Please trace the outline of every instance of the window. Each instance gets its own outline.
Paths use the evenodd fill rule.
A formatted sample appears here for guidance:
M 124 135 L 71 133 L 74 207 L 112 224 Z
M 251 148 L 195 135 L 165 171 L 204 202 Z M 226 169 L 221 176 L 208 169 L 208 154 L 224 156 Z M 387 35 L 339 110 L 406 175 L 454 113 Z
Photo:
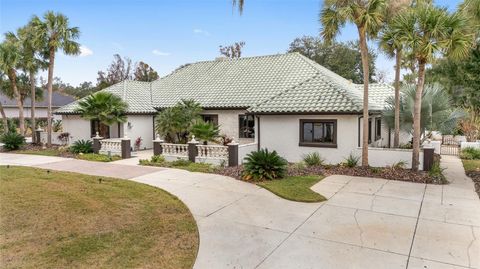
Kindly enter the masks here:
M 377 140 L 381 139 L 381 118 L 376 118 L 375 125 L 375 131 L 376 129 L 375 136 L 375 140 Z
M 91 123 L 91 137 L 95 137 L 97 132 L 100 134 L 98 135 L 104 138 L 110 138 L 110 130 L 109 126 L 106 125 L 97 120 L 92 120 Z
M 239 115 L 239 138 L 254 138 L 254 131 L 255 133 L 254 126 L 254 119 L 253 115 Z
M 203 121 L 208 123 L 212 123 L 216 125 L 218 125 L 218 115 L 210 114 L 203 114 L 205 115 L 201 115 Z
M 372 141 L 372 119 L 369 119 L 368 124 L 368 143 L 370 144 Z
M 337 147 L 336 132 L 337 124 L 337 120 L 300 120 L 300 141 L 299 145 L 302 146 L 327 147 Z

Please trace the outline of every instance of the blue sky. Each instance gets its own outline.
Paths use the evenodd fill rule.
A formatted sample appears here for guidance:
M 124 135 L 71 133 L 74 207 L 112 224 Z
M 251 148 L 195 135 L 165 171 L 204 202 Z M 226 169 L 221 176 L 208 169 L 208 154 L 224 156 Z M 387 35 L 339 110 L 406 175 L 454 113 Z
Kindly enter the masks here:
M 80 42 L 83 47 L 82 56 L 73 57 L 61 55 L 56 60 L 55 76 L 61 77 L 63 81 L 76 85 L 84 81 L 96 81 L 97 70 L 105 70 L 112 60 L 115 53 L 128 57 L 135 61 L 144 61 L 152 66 L 163 76 L 183 64 L 203 60 L 211 60 L 219 55 L 218 50 L 219 45 L 225 45 L 238 41 L 246 41 L 243 56 L 251 56 L 284 53 L 293 39 L 303 35 L 318 35 L 319 31 L 318 14 L 322 1 L 316 0 L 246 0 L 244 13 L 241 17 L 231 6 L 231 0 L 102 0 L 0 0 L 0 32 L 12 31 L 25 24 L 34 15 L 42 15 L 45 11 L 50 10 L 63 13 L 70 18 L 71 25 L 79 27 L 81 31 Z M 388 79 L 392 79 L 393 63 L 380 54 L 377 60 L 377 68 L 388 73 Z M 354 27 L 348 25 L 337 39 L 343 41 L 357 39 L 357 33 Z M 435 3 L 453 10 L 458 4 L 459 0 L 442 0 Z

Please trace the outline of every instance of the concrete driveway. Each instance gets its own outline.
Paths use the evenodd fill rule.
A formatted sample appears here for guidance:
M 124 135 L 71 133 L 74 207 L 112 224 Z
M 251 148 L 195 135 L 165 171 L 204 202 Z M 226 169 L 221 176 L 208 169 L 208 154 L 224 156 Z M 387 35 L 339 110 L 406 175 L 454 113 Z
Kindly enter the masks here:
M 200 238 L 200 248 L 194 268 L 403 268 L 480 268 L 480 201 L 473 190 L 473 183 L 464 175 L 461 163 L 457 158 L 445 157 L 441 160 L 451 184 L 442 186 L 419 184 L 379 179 L 339 176 L 329 176 L 311 188 L 330 199 L 322 203 L 298 203 L 284 200 L 257 186 L 218 175 L 195 173 L 172 169 L 161 169 L 115 164 L 93 163 L 67 159 L 49 159 L 42 162 L 36 157 L 34 165 L 28 163 L 29 156 L 12 158 L 10 154 L 0 154 L 0 164 L 29 165 L 52 169 L 81 171 L 84 167 L 90 175 L 107 170 L 114 176 L 128 178 L 135 171 L 141 175 L 133 176 L 132 180 L 161 188 L 179 197 L 190 209 L 198 223 Z

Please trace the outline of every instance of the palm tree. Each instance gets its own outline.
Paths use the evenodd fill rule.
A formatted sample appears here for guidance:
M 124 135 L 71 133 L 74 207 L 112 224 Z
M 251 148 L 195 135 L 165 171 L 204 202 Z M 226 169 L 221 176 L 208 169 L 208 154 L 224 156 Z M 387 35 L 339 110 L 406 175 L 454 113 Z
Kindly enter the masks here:
M 82 117 L 88 120 L 97 120 L 103 124 L 108 126 L 117 123 L 123 123 L 127 121 L 126 113 L 128 108 L 128 104 L 119 97 L 111 93 L 103 91 L 101 91 L 85 97 L 78 102 L 78 106 L 75 110 L 75 112 L 80 113 Z
M 157 114 L 155 128 L 156 132 L 164 137 L 164 139 L 168 142 L 186 143 L 190 132 L 195 123 L 200 120 L 200 114 L 202 110 L 200 104 L 192 100 L 182 100 L 173 107 L 167 108 Z
M 200 121 L 198 122 L 192 126 L 191 133 L 197 138 L 203 141 L 204 145 L 206 145 L 210 141 L 214 141 L 219 135 L 220 129 L 219 131 L 219 126 L 213 123 L 209 122 L 206 122 Z
M 480 0 L 464 0 L 464 2 L 459 5 L 459 10 L 471 19 L 469 20 L 471 24 L 474 29 L 477 29 L 477 35 L 480 35 Z
M 450 14 L 446 9 L 433 6 L 433 4 L 423 2 L 418 4 L 416 8 L 402 14 L 393 19 L 391 26 L 392 31 L 396 38 L 401 42 L 411 51 L 418 66 L 415 102 L 414 101 L 413 134 L 412 170 L 417 171 L 419 166 L 419 159 L 421 128 L 421 107 L 425 77 L 425 71 L 426 65 L 432 62 L 439 54 L 443 54 L 454 59 L 458 59 L 467 56 L 473 44 L 473 36 L 467 24 L 467 20 L 463 16 L 458 13 Z
M 466 116 L 463 111 L 452 109 L 450 95 L 442 88 L 437 84 L 427 84 L 422 94 L 421 113 L 420 126 L 422 138 L 425 139 L 425 131 L 439 131 L 443 134 L 452 134 L 460 120 Z M 409 84 L 402 87 L 401 92 L 400 105 L 398 106 L 400 113 L 401 129 L 406 132 L 413 133 L 413 114 L 416 92 L 416 86 L 413 84 Z M 395 113 L 397 109 L 396 100 L 390 97 L 387 101 L 387 106 L 383 113 L 383 117 L 384 121 L 389 128 L 394 127 Z
M 21 58 L 19 44 L 13 39 L 8 38 L 8 35 L 7 38 L 4 42 L 0 44 L 0 68 L 7 76 L 10 82 L 10 85 L 14 96 L 17 101 L 17 105 L 19 109 L 19 127 L 21 135 L 24 135 L 25 131 L 24 118 L 24 114 L 23 105 L 21 101 L 21 97 L 17 87 L 17 74 L 16 69 L 18 66 Z
M 394 83 L 395 93 L 395 113 L 394 136 L 394 146 L 396 149 L 399 145 L 400 127 L 400 108 L 399 110 L 400 102 L 400 73 L 402 65 L 402 51 L 403 45 L 394 35 L 389 26 L 392 18 L 399 14 L 407 9 L 410 4 L 411 0 L 407 0 L 405 1 L 391 1 L 388 6 L 386 14 L 387 22 L 386 26 L 382 33 L 380 40 L 380 46 L 386 53 L 390 57 L 395 58 L 395 79 Z
M 320 21 L 322 25 L 322 35 L 327 42 L 331 42 L 339 32 L 342 27 L 348 22 L 354 23 L 358 31 L 364 81 L 363 106 L 363 113 L 362 166 L 368 166 L 368 120 L 369 116 L 368 103 L 369 64 L 368 57 L 368 53 L 367 38 L 372 38 L 376 37 L 384 22 L 384 16 L 385 0 L 325 0 L 323 7 L 320 13 Z
M 35 16 L 31 22 L 36 32 L 35 41 L 36 44 L 45 48 L 45 56 L 48 57 L 48 80 L 47 84 L 48 96 L 47 134 L 47 146 L 51 147 L 52 119 L 52 92 L 55 57 L 56 51 L 60 49 L 67 55 L 78 55 L 80 52 L 80 45 L 75 40 L 79 38 L 80 33 L 78 27 L 70 27 L 68 18 L 62 14 L 48 11 L 43 16 L 43 21 L 39 18 Z
M 232 0 L 232 3 L 233 7 L 237 6 L 238 4 L 238 10 L 240 15 L 244 14 L 243 13 L 244 4 L 244 0 Z

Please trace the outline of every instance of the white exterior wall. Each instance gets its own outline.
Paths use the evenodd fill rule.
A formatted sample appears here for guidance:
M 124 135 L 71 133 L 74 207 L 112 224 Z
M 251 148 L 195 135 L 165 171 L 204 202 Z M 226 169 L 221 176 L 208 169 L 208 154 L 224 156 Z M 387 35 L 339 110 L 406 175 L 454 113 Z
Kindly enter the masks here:
M 91 140 L 91 127 L 90 122 L 82 118 L 78 115 L 62 115 L 62 121 L 63 131 L 69 133 L 70 135 L 69 143 L 71 144 L 78 140 Z
M 373 167 L 382 167 L 391 166 L 400 162 L 401 161 L 405 162 L 405 168 L 411 168 L 412 150 L 406 149 L 381 148 L 369 148 L 369 165 Z M 421 149 L 419 159 L 420 159 L 420 163 L 419 170 L 423 169 L 423 152 Z M 361 156 L 361 148 L 357 148 L 355 156 Z
M 148 149 L 153 148 L 153 142 L 154 136 L 153 134 L 154 130 L 153 119 L 153 115 L 128 115 L 128 119 L 126 123 L 123 124 L 123 134 L 131 139 L 131 145 L 133 149 L 135 141 L 139 136 L 143 139 L 140 149 Z M 117 127 L 115 123 L 115 129 Z
M 237 141 L 239 141 L 239 115 L 244 115 L 246 112 L 246 110 L 206 110 L 201 113 L 203 115 L 218 115 L 218 123 L 220 127 L 220 134 L 224 134 L 228 137 L 233 137 Z
M 239 145 L 238 150 L 238 160 L 239 164 L 243 164 L 244 160 L 245 157 L 250 153 L 254 151 L 257 151 L 258 147 L 258 145 L 255 141 L 255 143 L 243 144 Z
M 279 155 L 291 162 L 298 162 L 302 160 L 302 156 L 311 152 L 318 152 L 324 158 L 327 163 L 336 164 L 342 162 L 352 152 L 356 152 L 358 141 L 358 115 L 260 115 L 260 147 L 278 151 Z M 337 119 L 337 148 L 311 147 L 299 146 L 300 138 L 300 119 Z
M 19 116 L 19 112 L 18 108 L 14 107 L 4 107 L 4 110 L 7 118 L 18 118 Z M 40 107 L 35 109 L 35 117 L 38 118 L 47 118 L 47 115 L 48 109 L 44 107 Z M 31 114 L 31 112 L 30 108 L 24 108 L 24 117 L 26 118 L 30 118 Z M 56 120 L 61 120 L 63 116 L 53 114 L 53 119 Z M 53 108 L 52 111 L 53 111 L 57 108 Z

